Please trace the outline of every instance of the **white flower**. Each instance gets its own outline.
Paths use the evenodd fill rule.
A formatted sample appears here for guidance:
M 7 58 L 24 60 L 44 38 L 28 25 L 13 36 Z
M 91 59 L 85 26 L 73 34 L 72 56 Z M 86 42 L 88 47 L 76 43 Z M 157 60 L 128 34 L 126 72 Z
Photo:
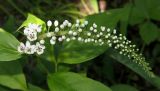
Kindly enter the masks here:
M 51 37 L 51 33 L 49 31 L 47 34 L 47 37 Z
M 79 24 L 75 24 L 76 27 L 79 27 Z
M 107 32 L 110 32 L 110 28 L 109 29 L 108 27 Z
M 80 28 L 77 30 L 80 32 L 82 32 L 82 29 Z
M 72 37 L 72 40 L 76 40 L 76 37 Z
M 71 30 L 67 33 L 71 35 L 73 34 L 73 31 Z
M 94 28 L 92 27 L 90 27 L 91 32 Z
M 85 26 L 85 24 L 81 24 L 81 27 L 84 28 Z
M 97 31 L 97 29 L 92 30 L 96 33 Z
M 18 47 L 18 52 L 23 53 L 25 52 L 25 47 L 24 43 L 21 42 L 19 46 Z
M 80 23 L 79 18 L 78 20 L 77 18 L 76 23 Z
M 53 37 L 50 39 L 55 40 L 58 38 L 56 36 L 51 36 Z
M 40 55 L 44 53 L 45 46 L 40 44 L 38 41 L 36 44 L 36 52 L 39 56 Z
M 40 40 L 40 44 L 44 44 L 46 42 L 44 40 Z
M 80 37 L 78 37 L 78 41 L 81 41 L 83 39 Z
M 31 45 L 29 41 L 26 41 L 25 53 L 28 54 L 34 54 L 35 50 L 35 45 Z
M 55 45 L 56 41 L 52 39 L 50 39 L 50 44 Z
M 59 42 L 63 41 L 63 40 L 60 36 L 58 39 Z
M 97 28 L 97 26 L 94 22 L 93 24 L 93 27 L 96 28 Z
M 91 36 L 91 33 L 89 32 L 88 31 L 87 36 Z
M 37 24 L 31 24 L 31 22 L 28 26 L 29 30 L 33 32 L 41 32 L 42 31 L 41 28 L 43 27 Z
M 70 40 L 70 38 L 67 38 L 66 41 L 69 42 Z
M 101 33 L 100 31 L 99 35 L 103 35 L 102 31 Z
M 66 39 L 66 36 L 64 35 L 62 35 L 62 39 Z
M 101 30 L 104 31 L 105 31 L 105 27 L 103 26 L 101 26 Z
M 70 23 L 68 23 L 68 27 L 71 27 L 73 25 Z
M 57 26 L 55 29 L 55 32 L 59 32 L 59 28 Z
M 50 20 L 47 21 L 47 26 L 50 26 L 48 27 L 52 26 L 52 21 Z
M 37 40 L 37 32 L 29 32 L 27 36 L 27 37 L 29 41 L 33 41 Z
M 88 25 L 88 21 L 84 21 L 84 24 L 87 25 Z
M 54 26 L 57 27 L 59 23 L 56 19 L 54 22 Z
M 100 35 L 99 34 L 96 35 L 99 39 Z
M 77 34 L 77 32 L 73 32 L 73 36 L 76 36 Z
M 63 24 L 59 26 L 61 27 L 59 28 L 64 29 L 64 25 Z
M 116 34 L 116 29 L 114 29 L 113 32 L 113 34 Z

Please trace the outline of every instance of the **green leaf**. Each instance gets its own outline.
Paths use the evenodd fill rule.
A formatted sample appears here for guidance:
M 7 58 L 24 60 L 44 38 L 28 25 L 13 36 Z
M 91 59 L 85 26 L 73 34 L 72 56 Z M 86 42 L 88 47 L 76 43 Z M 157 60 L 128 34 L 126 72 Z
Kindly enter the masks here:
M 135 87 L 125 84 L 116 84 L 118 85 L 111 86 L 112 91 L 138 91 Z
M 4 27 L 4 30 L 8 30 L 7 31 L 12 33 L 16 31 L 13 30 L 15 30 L 15 26 L 16 22 L 15 24 L 15 19 L 13 15 L 11 15 L 7 18 L 9 19 L 5 22 L 3 29 Z
M 140 34 L 145 43 L 148 44 L 154 41 L 158 38 L 158 32 L 159 34 L 158 29 L 158 27 L 154 24 L 151 22 L 146 22 L 140 26 Z
M 133 7 L 130 17 L 129 24 L 133 25 L 141 23 L 145 20 L 145 16 L 143 15 L 141 11 L 139 11 L 137 7 Z
M 106 12 L 95 14 L 87 16 L 86 19 L 87 20 L 89 21 L 89 24 L 91 24 L 95 23 L 99 26 L 105 26 L 109 28 L 115 28 L 115 27 L 120 19 L 121 19 L 122 15 L 121 12 L 121 8 L 119 9 L 115 9 L 109 10 Z
M 18 29 L 18 30 L 26 26 L 28 26 L 29 23 L 33 23 L 37 24 L 42 25 L 42 30 L 45 31 L 46 31 L 46 26 L 45 22 L 40 19 L 32 14 L 29 13 L 27 18 Z
M 21 57 L 21 55 L 17 50 L 17 48 L 19 44 L 19 42 L 14 36 L 0 28 L 0 61 L 8 61 L 15 60 Z
M 121 34 L 126 35 L 127 31 L 128 24 L 130 17 L 132 9 L 132 7 L 133 5 L 129 3 L 125 5 L 124 8 L 121 9 L 121 12 L 122 16 L 120 20 L 120 30 Z
M 147 73 L 143 70 L 143 68 L 138 65 L 138 64 L 134 62 L 130 59 L 127 58 L 127 57 L 120 54 L 114 50 L 112 49 L 111 49 L 107 51 L 107 54 L 112 58 L 124 65 L 132 70 L 138 74 L 146 80 L 155 86 L 160 89 L 160 77 L 156 76 L 157 77 L 149 77 Z
M 66 41 L 63 45 L 63 46 L 60 47 L 62 48 L 56 48 L 59 49 L 58 61 L 62 63 L 75 64 L 84 62 L 92 59 L 103 53 L 108 47 L 109 46 L 102 46 L 96 45 L 92 43 L 83 43 L 76 41 L 72 41 L 68 43 Z
M 22 70 L 22 68 L 18 61 L 9 61 L 7 62 L 0 62 L 0 85 L 2 85 L 10 88 L 13 89 L 25 90 L 27 89 L 26 82 L 24 74 L 23 75 L 21 68 Z
M 160 0 L 145 0 L 146 4 L 149 14 L 150 18 L 156 20 L 160 20 L 160 12 L 159 14 L 160 10 L 160 5 L 159 7 L 160 3 Z
M 139 10 L 144 17 L 145 15 L 145 18 L 150 19 L 149 13 L 147 8 L 146 1 L 147 0 L 135 0 L 135 5 L 138 10 L 138 12 Z
M 91 79 L 87 78 L 75 73 L 68 72 L 64 72 L 62 73 L 56 73 L 52 75 L 49 75 L 48 78 L 48 85 L 50 89 L 50 91 L 111 91 L 111 89 L 100 83 Z
M 2 86 L 0 86 L 0 91 L 12 91 L 12 90 Z
M 27 91 L 47 91 L 43 89 L 34 85 L 30 84 L 28 84 L 29 87 L 28 88 L 29 90 Z

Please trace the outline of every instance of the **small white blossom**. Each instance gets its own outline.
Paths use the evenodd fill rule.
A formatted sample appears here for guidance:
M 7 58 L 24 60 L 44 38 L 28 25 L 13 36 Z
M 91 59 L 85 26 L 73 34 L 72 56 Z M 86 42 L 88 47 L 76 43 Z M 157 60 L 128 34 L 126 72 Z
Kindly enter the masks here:
M 59 26 L 61 27 L 59 28 L 64 29 L 64 25 L 63 24 Z
M 76 21 L 76 23 L 78 23 L 79 25 L 80 22 L 78 18 Z
M 59 42 L 63 41 L 63 40 L 60 36 L 58 39 Z
M 113 34 L 116 34 L 116 29 L 114 29 L 113 32 Z
M 70 23 L 68 23 L 68 27 L 71 27 L 73 25 Z
M 48 22 L 47 20 L 47 25 L 48 27 L 52 26 L 52 21 L 50 19 Z
M 57 26 L 55 29 L 55 32 L 59 32 L 59 28 Z
M 97 31 L 97 29 L 92 30 L 96 33 Z
M 56 41 L 52 39 L 50 39 L 50 44 L 55 45 Z
M 67 38 L 66 41 L 69 42 L 70 40 L 70 38 Z
M 71 30 L 67 33 L 71 35 L 73 34 L 73 31 Z
M 19 46 L 18 47 L 18 52 L 23 53 L 25 52 L 25 47 L 24 43 L 21 42 Z
M 110 28 L 107 28 L 107 32 L 110 32 Z
M 84 28 L 85 26 L 85 24 L 81 24 L 81 27 Z
M 78 41 L 81 41 L 83 39 L 80 37 L 78 37 Z
M 72 40 L 76 40 L 76 37 L 72 37 Z
M 57 27 L 59 23 L 56 19 L 54 22 L 54 26 Z
M 91 36 L 91 33 L 89 32 L 88 31 L 87 36 Z
M 62 39 L 66 39 L 66 36 L 64 35 L 62 35 Z
M 77 32 L 73 32 L 73 36 L 76 36 L 77 34 Z
M 35 45 L 31 45 L 29 41 L 26 41 L 25 53 L 28 54 L 34 54 L 35 50 Z
M 105 31 L 105 27 L 103 26 L 101 26 L 101 30 L 104 31 Z
M 53 37 L 50 39 L 55 40 L 58 38 L 56 36 L 51 36 Z
M 99 39 L 100 35 L 99 34 L 96 35 Z
M 35 32 L 29 32 L 27 36 L 27 38 L 29 41 L 33 41 L 37 40 L 37 33 Z
M 38 41 L 36 44 L 36 52 L 39 56 L 40 55 L 44 53 L 45 46 L 40 44 Z
M 44 40 L 40 40 L 40 44 L 44 44 L 46 42 Z
M 47 34 L 47 37 L 51 37 L 51 33 L 49 31 Z
M 94 22 L 93 24 L 93 27 L 96 28 L 97 28 L 97 26 Z
M 87 25 L 88 25 L 88 21 L 84 21 L 84 24 Z
M 91 32 L 94 28 L 92 27 L 90 27 Z
M 76 27 L 79 27 L 79 24 L 75 24 Z
M 80 32 L 82 32 L 82 29 L 80 28 L 77 30 Z

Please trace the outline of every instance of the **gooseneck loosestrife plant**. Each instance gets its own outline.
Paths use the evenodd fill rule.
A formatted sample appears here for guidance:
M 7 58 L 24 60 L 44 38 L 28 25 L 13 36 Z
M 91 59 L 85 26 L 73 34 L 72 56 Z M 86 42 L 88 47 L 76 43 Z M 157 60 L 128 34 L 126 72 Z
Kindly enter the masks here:
M 145 62 L 145 58 L 141 55 L 143 54 L 138 54 L 139 49 L 136 48 L 136 45 L 133 45 L 126 37 L 121 34 L 118 34 L 115 28 L 113 30 L 104 26 L 100 26 L 99 30 L 98 27 L 95 22 L 89 26 L 89 22 L 87 21 L 80 22 L 80 20 L 76 20 L 76 22 L 77 23 L 73 24 L 67 20 L 65 20 L 61 25 L 56 19 L 52 25 L 52 21 L 49 20 L 47 23 L 47 32 L 42 32 L 42 26 L 38 24 L 33 23 L 29 23 L 24 29 L 23 31 L 24 37 L 25 35 L 27 39 L 25 43 L 23 43 L 21 42 L 17 49 L 20 53 L 31 54 L 36 54 L 41 55 L 43 54 L 46 47 L 45 46 L 45 40 L 49 39 L 50 41 L 50 45 L 54 45 L 57 43 L 65 42 L 76 41 L 84 43 L 91 43 L 94 45 L 98 45 L 100 46 L 105 45 L 113 48 L 120 52 L 118 53 L 125 56 L 126 56 L 130 59 L 131 59 L 136 63 L 143 68 L 143 69 L 150 77 L 154 77 L 154 74 L 152 73 L 148 63 Z M 51 27 L 55 28 L 52 31 Z M 89 30 L 86 31 L 87 27 Z M 63 31 L 64 33 L 61 32 Z
M 21 33 L 22 38 L 20 43 L 12 34 L 7 32 L 0 28 L 0 61 L 2 61 L 0 64 L 0 85 L 2 85 L 12 89 L 16 89 L 24 91 L 46 91 L 32 84 L 24 75 L 28 76 L 28 73 L 24 74 L 22 70 L 24 66 L 19 63 L 24 62 L 25 66 L 30 67 L 36 68 L 36 71 L 41 70 L 45 73 L 43 79 L 42 84 L 47 83 L 45 86 L 48 86 L 47 91 L 112 91 L 110 88 L 96 81 L 81 75 L 77 73 L 71 72 L 66 71 L 65 66 L 61 64 L 77 64 L 88 61 L 96 57 L 105 52 L 108 56 L 123 64 L 134 71 L 147 80 L 158 87 L 160 86 L 156 81 L 160 79 L 152 73 L 151 69 L 143 56 L 137 51 L 139 51 L 134 44 L 121 34 L 117 33 L 120 32 L 115 29 L 109 28 L 101 24 L 97 21 L 93 22 L 91 17 L 86 18 L 86 20 L 78 20 L 78 18 L 74 24 L 65 19 L 63 23 L 57 20 L 52 21 L 50 20 L 46 23 L 37 17 L 29 13 L 28 17 L 22 24 L 17 31 Z M 31 63 L 36 61 L 36 65 L 33 67 Z M 25 55 L 24 59 L 18 59 Z M 37 77 L 40 75 L 35 73 Z M 111 48 L 108 50 L 107 52 L 107 48 Z

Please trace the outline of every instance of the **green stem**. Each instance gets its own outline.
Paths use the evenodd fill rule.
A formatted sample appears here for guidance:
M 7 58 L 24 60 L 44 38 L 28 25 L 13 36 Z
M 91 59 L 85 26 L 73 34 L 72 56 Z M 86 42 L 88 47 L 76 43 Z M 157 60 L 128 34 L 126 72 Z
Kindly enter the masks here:
M 145 43 L 144 42 L 140 51 L 140 53 L 143 53 L 145 47 Z
M 57 61 L 53 62 L 55 63 L 55 72 L 59 71 L 58 70 L 58 62 Z

